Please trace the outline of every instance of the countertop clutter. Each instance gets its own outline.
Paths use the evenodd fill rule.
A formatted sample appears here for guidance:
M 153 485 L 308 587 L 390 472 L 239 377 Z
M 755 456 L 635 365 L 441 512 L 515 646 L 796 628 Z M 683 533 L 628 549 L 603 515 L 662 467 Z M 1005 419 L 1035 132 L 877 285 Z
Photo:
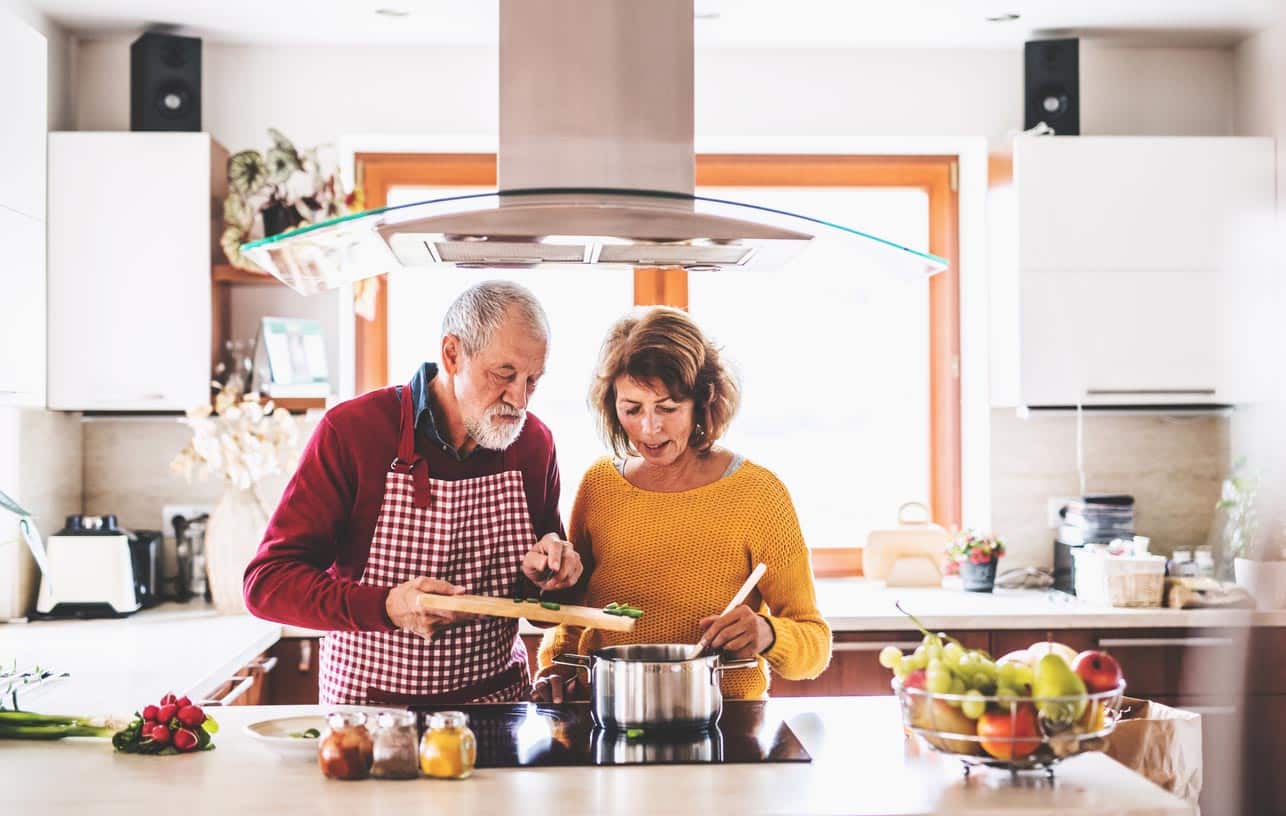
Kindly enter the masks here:
M 314 814 L 419 812 L 429 803 L 436 813 L 518 813 L 542 807 L 571 812 L 657 813 L 1112 814 L 1192 814 L 1195 809 L 1101 754 L 1087 754 L 1060 765 L 1053 783 L 1041 775 L 976 772 L 966 779 L 959 765 L 928 752 L 904 736 L 895 700 L 880 698 L 819 698 L 770 701 L 765 716 L 783 718 L 814 758 L 810 763 L 641 766 L 477 770 L 469 780 L 337 781 L 324 779 L 313 759 L 284 758 L 260 746 L 242 731 L 246 725 L 268 719 L 318 713 L 313 706 L 241 707 L 220 710 L 216 751 L 169 757 L 117 755 L 103 741 L 77 740 L 26 744 L 5 754 L 6 773 L 27 784 L 0 786 L 0 811 L 69 814 L 112 812 L 133 813 L 155 806 L 158 790 L 181 790 L 186 813 L 277 814 L 304 806 Z M 104 791 L 111 791 L 111 805 L 104 800 Z

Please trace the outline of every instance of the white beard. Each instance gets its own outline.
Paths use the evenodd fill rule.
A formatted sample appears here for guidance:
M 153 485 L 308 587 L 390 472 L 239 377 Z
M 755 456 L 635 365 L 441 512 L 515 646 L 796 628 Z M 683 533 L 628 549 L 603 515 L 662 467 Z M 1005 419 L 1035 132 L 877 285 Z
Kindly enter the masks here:
M 514 443 L 525 426 L 526 413 L 524 409 L 519 411 L 500 405 L 495 405 L 487 410 L 480 421 L 465 420 L 466 430 L 479 447 L 491 450 L 504 450 Z M 518 416 L 518 422 L 506 425 L 499 425 L 492 422 L 497 416 Z

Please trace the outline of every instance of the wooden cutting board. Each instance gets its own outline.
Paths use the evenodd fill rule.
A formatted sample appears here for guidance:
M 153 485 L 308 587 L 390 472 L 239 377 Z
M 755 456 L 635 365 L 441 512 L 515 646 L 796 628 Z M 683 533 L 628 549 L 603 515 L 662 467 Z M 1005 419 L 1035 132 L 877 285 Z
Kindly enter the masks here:
M 565 604 L 555 610 L 546 608 L 537 603 L 515 603 L 512 599 L 464 594 L 458 595 L 443 595 L 427 593 L 419 595 L 419 606 L 429 609 L 511 618 L 525 618 L 529 620 L 614 631 L 632 631 L 637 620 L 626 616 L 611 615 L 597 608 Z

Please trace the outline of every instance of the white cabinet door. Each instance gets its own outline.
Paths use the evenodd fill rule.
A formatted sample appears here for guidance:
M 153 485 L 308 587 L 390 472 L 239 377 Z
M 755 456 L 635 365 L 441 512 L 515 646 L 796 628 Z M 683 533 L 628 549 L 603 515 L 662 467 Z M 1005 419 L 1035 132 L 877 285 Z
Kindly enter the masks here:
M 43 406 L 45 401 L 46 342 L 45 331 L 45 224 L 29 216 L 0 206 L 0 244 L 5 250 L 4 259 L 0 264 L 4 308 L 0 312 L 0 404 Z
M 1233 401 L 1221 351 L 1219 303 L 1239 225 L 1246 218 L 1272 209 L 1274 198 L 1273 144 L 1267 139 L 1207 138 L 1072 137 L 1019 139 L 1014 146 L 1018 229 L 1021 402 L 1033 406 L 1224 403 Z
M 0 9 L 0 147 L 0 205 L 45 221 L 46 136 L 47 128 L 47 89 L 46 44 L 44 36 Z
M 49 230 L 49 408 L 61 410 L 183 410 L 209 400 L 211 316 L 210 250 L 211 244 L 211 142 L 206 134 L 172 133 L 55 133 L 50 135 Z

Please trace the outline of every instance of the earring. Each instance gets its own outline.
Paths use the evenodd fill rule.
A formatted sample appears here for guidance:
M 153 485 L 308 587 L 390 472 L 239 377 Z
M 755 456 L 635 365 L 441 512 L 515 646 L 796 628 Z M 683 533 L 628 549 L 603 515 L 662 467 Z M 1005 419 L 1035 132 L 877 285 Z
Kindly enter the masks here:
M 697 424 L 694 429 L 697 437 L 704 437 L 705 431 L 701 424 Z

